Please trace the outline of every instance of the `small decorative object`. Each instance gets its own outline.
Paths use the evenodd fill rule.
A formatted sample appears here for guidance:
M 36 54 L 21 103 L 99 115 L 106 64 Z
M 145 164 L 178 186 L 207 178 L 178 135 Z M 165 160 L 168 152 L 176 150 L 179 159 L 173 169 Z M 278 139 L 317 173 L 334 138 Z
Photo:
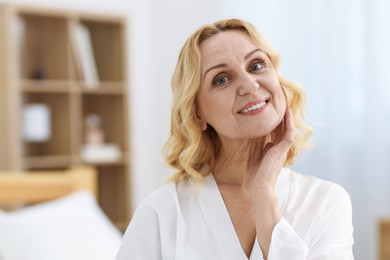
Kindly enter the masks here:
M 22 111 L 22 137 L 24 141 L 33 142 L 45 142 L 49 140 L 51 136 L 51 127 L 50 112 L 50 108 L 45 104 L 36 103 L 34 104 L 27 104 L 23 106 Z
M 117 145 L 113 144 L 109 144 L 95 145 L 85 144 L 87 145 L 84 145 L 81 152 L 81 156 L 83 160 L 84 161 L 88 163 L 106 163 L 118 161 L 121 157 L 121 153 Z
M 85 144 L 82 149 L 81 154 L 82 159 L 86 162 L 93 163 L 104 163 L 116 161 L 121 158 L 121 153 L 119 147 L 115 144 L 109 144 L 105 143 L 103 130 L 101 128 L 101 119 L 98 115 L 94 114 L 89 114 L 86 118 L 86 129 Z
M 89 114 L 86 118 L 86 144 L 93 144 L 97 145 L 105 143 L 104 142 L 104 134 L 101 128 L 101 121 L 100 117 L 96 114 Z

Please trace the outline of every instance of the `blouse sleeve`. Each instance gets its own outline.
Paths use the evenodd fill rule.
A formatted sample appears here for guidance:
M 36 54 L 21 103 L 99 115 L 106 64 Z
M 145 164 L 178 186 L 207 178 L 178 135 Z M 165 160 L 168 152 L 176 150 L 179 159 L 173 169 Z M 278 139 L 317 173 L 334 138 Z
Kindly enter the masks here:
M 127 229 L 124 235 L 121 246 L 116 257 L 116 260 L 157 260 L 162 259 L 161 255 L 160 238 L 159 232 L 155 232 L 159 230 L 158 216 L 152 206 L 144 203 L 141 203 L 134 214 L 130 224 Z
M 353 237 L 352 214 L 352 209 L 350 197 L 346 191 L 339 186 L 335 186 L 339 188 L 335 190 L 333 198 L 329 199 L 328 207 L 323 213 L 319 221 L 313 234 L 314 239 L 311 244 L 309 252 L 308 260 L 349 260 L 354 259 L 352 248 L 354 242 Z
M 303 241 L 283 217 L 277 224 L 274 229 L 272 235 L 270 247 L 268 255 L 268 260 L 283 260 L 281 259 L 298 260 L 307 259 L 308 253 L 308 248 L 304 241 Z
M 352 251 L 353 239 L 352 214 L 352 210 L 350 198 L 347 192 L 338 185 L 325 202 L 324 211 L 319 213 L 312 222 L 313 228 L 309 237 L 311 237 L 310 241 L 303 241 L 286 220 L 282 218 L 275 227 L 272 236 L 268 259 L 273 260 L 289 259 L 290 260 L 300 260 L 304 259 L 311 260 L 354 260 Z

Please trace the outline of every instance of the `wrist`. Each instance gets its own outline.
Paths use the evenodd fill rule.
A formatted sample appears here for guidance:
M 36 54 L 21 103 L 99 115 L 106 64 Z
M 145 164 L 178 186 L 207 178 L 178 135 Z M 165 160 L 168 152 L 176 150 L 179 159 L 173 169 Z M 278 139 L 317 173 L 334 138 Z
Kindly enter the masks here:
M 267 215 L 273 219 L 277 219 L 279 220 L 281 216 L 278 205 L 278 200 L 275 192 L 273 188 L 267 187 L 268 188 L 256 189 L 252 190 L 251 193 L 251 198 L 252 206 L 255 212 L 260 214 L 264 216 L 265 215 Z

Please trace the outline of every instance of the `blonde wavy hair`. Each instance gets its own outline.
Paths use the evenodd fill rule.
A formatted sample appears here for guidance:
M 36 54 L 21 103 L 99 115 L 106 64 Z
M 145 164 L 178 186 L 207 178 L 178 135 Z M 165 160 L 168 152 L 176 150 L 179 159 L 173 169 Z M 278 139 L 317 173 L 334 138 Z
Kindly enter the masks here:
M 208 127 L 206 131 L 202 131 L 197 119 L 196 106 L 196 98 L 201 85 L 202 63 L 202 58 L 200 52 L 200 46 L 203 41 L 221 32 L 229 30 L 239 30 L 250 36 L 254 43 L 263 51 L 267 54 L 273 65 L 277 73 L 280 84 L 285 94 L 287 104 L 290 108 L 292 113 L 296 129 L 296 133 L 294 141 L 288 153 L 285 165 L 292 164 L 299 151 L 307 148 L 312 131 L 303 121 L 305 115 L 304 113 L 305 93 L 299 84 L 284 79 L 279 72 L 279 55 L 265 39 L 259 34 L 254 26 L 244 21 L 237 19 L 227 19 L 218 21 L 211 25 L 205 25 L 192 34 L 187 40 L 181 50 L 176 67 L 172 79 L 172 87 L 173 97 L 171 111 L 171 126 L 170 135 L 164 147 L 163 152 L 166 163 L 177 170 L 176 174 L 171 178 L 175 181 L 178 182 L 184 179 L 190 179 L 197 183 L 202 183 L 205 175 L 209 174 L 213 168 L 216 155 L 220 147 L 220 141 L 218 135 L 212 127 Z M 270 136 L 271 142 L 274 137 L 271 132 Z

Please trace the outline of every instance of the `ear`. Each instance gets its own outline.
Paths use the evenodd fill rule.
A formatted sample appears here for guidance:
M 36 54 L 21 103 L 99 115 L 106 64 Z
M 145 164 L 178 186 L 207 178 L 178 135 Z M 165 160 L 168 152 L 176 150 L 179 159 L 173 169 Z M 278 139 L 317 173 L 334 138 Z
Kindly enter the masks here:
M 207 122 L 203 119 L 198 116 L 197 120 L 198 124 L 203 132 L 204 131 L 207 129 Z

